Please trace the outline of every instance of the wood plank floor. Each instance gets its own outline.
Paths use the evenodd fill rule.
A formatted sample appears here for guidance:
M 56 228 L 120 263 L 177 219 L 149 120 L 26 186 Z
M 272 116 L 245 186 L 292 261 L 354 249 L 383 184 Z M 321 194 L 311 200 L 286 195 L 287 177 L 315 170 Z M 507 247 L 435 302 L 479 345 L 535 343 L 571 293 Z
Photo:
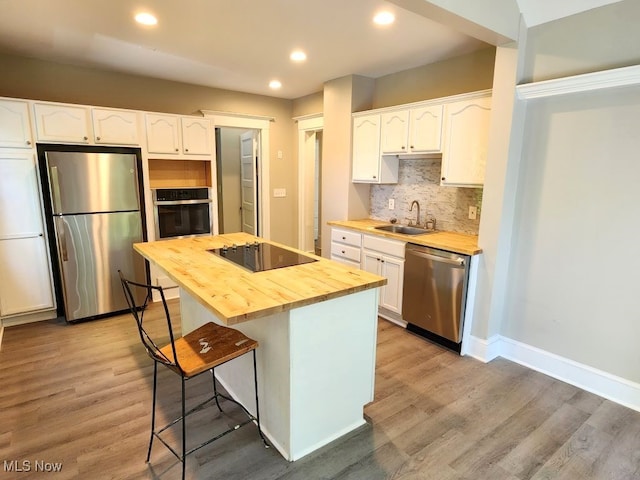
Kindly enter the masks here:
M 576 479 L 627 480 L 640 478 L 640 413 L 502 359 L 486 364 L 447 351 L 380 319 L 379 328 L 375 401 L 365 409 L 368 424 L 297 462 L 288 463 L 273 449 L 264 449 L 253 426 L 245 427 L 189 457 L 187 464 L 188 479 L 314 480 L 319 479 L 473 480 Z M 132 317 L 126 315 L 69 326 L 58 320 L 6 328 L 0 357 L 0 479 L 174 479 L 180 477 L 180 464 L 163 446 L 155 443 L 150 464 L 145 463 L 150 418 L 152 365 L 141 346 Z M 179 379 L 169 371 L 162 371 L 160 417 L 170 419 L 179 409 Z M 192 434 L 198 438 L 228 420 L 215 410 L 200 413 Z M 205 374 L 189 387 L 191 394 L 200 399 L 211 389 L 210 378 Z M 36 462 L 62 463 L 60 472 L 36 471 Z M 159 320 L 161 311 L 154 305 L 149 314 Z M 177 304 L 174 300 L 171 307 L 177 317 Z

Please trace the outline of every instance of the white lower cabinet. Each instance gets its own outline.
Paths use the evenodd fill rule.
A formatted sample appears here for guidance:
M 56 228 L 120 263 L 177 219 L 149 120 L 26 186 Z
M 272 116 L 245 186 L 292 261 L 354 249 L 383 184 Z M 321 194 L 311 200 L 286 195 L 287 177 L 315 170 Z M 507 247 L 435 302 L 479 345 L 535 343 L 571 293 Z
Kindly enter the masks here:
M 54 308 L 54 300 L 45 237 L 38 235 L 38 236 L 7 239 L 0 239 L 0 269 L 3 273 L 0 277 L 0 316 L 4 317 L 13 315 L 29 313 L 40 310 L 50 309 Z
M 405 243 L 400 241 L 391 240 L 378 236 L 364 234 L 362 240 L 362 255 L 361 268 L 366 271 L 385 277 L 387 280 L 387 284 L 381 288 L 379 306 L 401 315 L 404 266 L 404 261 Z

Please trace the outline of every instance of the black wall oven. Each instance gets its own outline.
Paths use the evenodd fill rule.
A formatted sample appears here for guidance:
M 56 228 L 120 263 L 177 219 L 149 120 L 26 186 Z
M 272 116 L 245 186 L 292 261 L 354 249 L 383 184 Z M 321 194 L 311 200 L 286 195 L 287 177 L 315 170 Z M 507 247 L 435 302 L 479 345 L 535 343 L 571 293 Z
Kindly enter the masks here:
M 164 239 L 186 237 L 201 235 L 210 235 L 212 231 L 211 197 L 209 187 L 185 188 L 160 188 L 152 190 L 153 196 L 156 240 Z

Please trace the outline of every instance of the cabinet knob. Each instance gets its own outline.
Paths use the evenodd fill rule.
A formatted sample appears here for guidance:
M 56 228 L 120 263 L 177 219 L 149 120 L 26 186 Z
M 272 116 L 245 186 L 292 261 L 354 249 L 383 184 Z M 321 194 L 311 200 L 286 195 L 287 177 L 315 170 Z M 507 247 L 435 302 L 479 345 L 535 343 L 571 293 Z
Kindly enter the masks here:
M 177 148 L 175 148 L 175 151 L 177 152 L 180 150 Z
M 346 237 L 344 236 L 343 235 L 342 240 L 346 240 Z
M 445 177 L 441 177 L 441 180 L 444 181 L 447 179 Z
M 188 152 L 190 150 L 187 148 L 186 147 L 185 152 Z
M 31 141 L 27 140 L 26 143 L 26 145 L 31 145 Z
M 372 178 L 375 179 L 378 177 L 374 175 Z
M 404 146 L 402 146 L 401 149 L 404 150 L 407 148 Z
M 86 136 L 84 136 L 83 139 L 83 140 L 87 141 L 85 140 L 88 140 L 88 137 Z
M 413 149 L 415 147 L 412 145 L 410 145 L 410 149 Z
M 343 250 L 340 252 L 343 254 L 345 254 L 345 251 Z
M 96 139 L 96 141 L 100 141 L 101 139 L 101 137 L 97 136 Z

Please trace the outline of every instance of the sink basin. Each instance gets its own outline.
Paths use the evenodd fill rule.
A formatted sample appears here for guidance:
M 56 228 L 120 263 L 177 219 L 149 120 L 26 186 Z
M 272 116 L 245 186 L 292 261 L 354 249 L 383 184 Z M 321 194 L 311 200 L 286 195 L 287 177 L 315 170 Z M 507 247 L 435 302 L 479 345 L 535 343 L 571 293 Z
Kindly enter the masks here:
M 375 229 L 388 232 L 410 235 L 416 235 L 432 233 L 435 231 L 431 230 L 427 230 L 422 228 L 410 226 L 398 225 L 393 224 L 391 225 L 387 225 L 374 227 Z

